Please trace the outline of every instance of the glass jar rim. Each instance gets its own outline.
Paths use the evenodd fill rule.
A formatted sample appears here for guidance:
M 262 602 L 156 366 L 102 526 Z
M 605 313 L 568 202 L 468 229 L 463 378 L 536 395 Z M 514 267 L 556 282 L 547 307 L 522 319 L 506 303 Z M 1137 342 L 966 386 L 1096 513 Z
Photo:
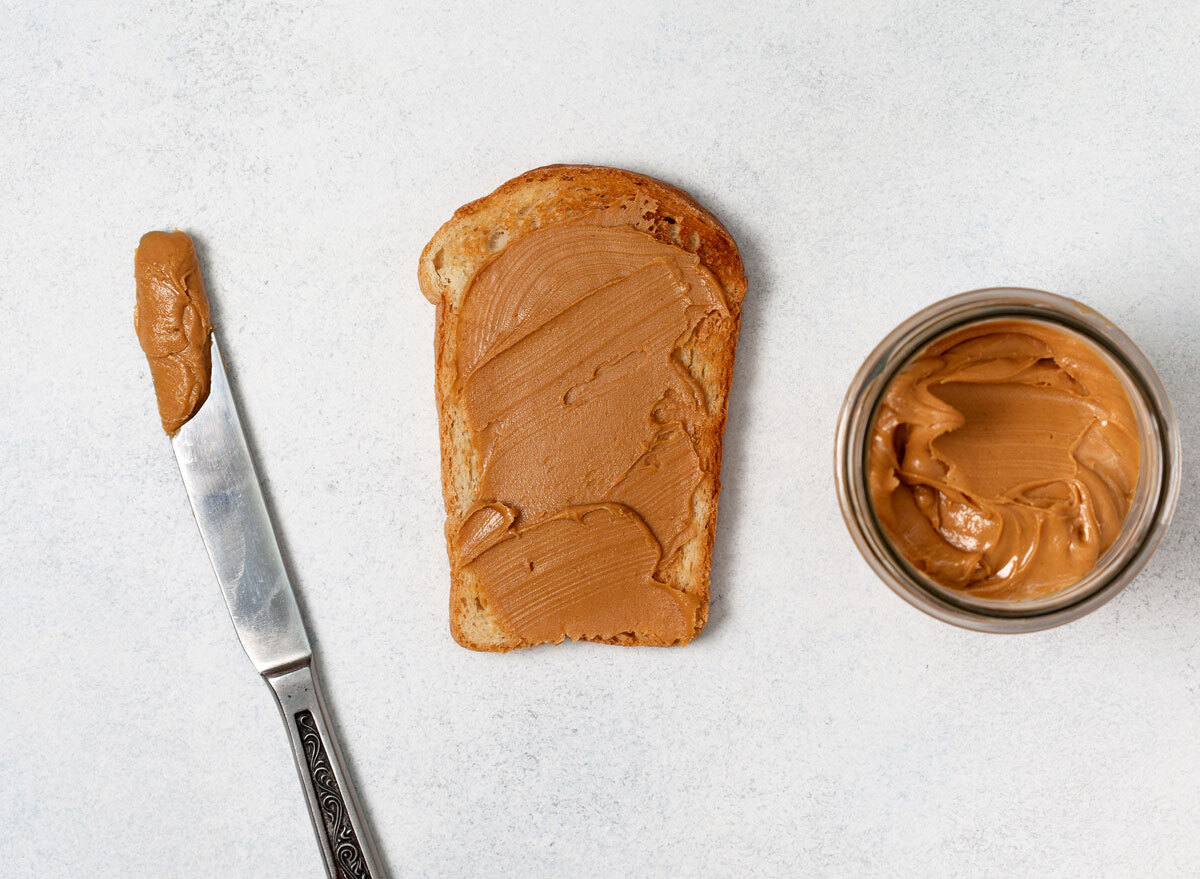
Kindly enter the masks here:
M 1170 521 L 1178 497 L 1181 472 L 1179 431 L 1170 400 L 1155 370 L 1137 346 L 1116 325 L 1090 307 L 1067 297 L 1029 288 L 1003 287 L 974 290 L 943 299 L 913 314 L 893 330 L 872 350 L 850 384 L 838 420 L 835 449 L 835 479 L 841 512 L 855 544 L 877 576 L 906 601 L 937 619 L 972 630 L 998 633 L 1039 631 L 1078 619 L 1110 600 L 1136 577 L 1155 550 Z M 878 400 L 897 371 L 935 339 L 963 325 L 1004 318 L 1044 320 L 1083 335 L 1116 364 L 1139 395 L 1152 423 L 1147 439 L 1156 443 L 1157 460 L 1156 485 L 1139 525 L 1144 532 L 1107 566 L 1112 568 L 1091 588 L 1076 596 L 1073 589 L 1063 590 L 1074 597 L 1066 603 L 1028 611 L 983 606 L 955 597 L 901 560 L 877 522 L 864 479 L 865 449 Z

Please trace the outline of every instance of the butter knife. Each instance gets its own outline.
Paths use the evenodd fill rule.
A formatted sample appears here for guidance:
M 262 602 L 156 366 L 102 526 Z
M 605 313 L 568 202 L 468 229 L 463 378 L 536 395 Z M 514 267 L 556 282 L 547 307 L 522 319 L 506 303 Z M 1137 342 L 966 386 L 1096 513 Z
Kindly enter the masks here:
M 275 537 L 230 389 L 215 334 L 211 346 L 212 372 L 210 394 L 197 413 L 178 430 L 171 441 L 196 520 L 240 641 L 254 666 L 273 691 L 285 725 L 329 879 L 385 879 L 383 869 L 344 762 L 323 701 L 309 638 Z

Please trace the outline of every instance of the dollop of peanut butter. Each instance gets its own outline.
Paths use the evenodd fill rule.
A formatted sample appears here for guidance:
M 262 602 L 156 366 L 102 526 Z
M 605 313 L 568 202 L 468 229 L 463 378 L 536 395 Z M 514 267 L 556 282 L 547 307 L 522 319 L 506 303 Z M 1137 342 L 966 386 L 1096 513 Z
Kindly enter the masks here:
M 136 301 L 134 323 L 140 344 L 149 362 L 163 428 L 169 434 L 173 434 L 196 413 L 208 396 L 211 373 L 210 339 L 212 328 L 209 305 L 193 242 L 186 233 L 153 231 L 143 236 L 135 254 Z
M 1140 443 L 1136 418 L 1122 384 L 1091 343 L 1069 331 L 1033 320 L 998 320 L 967 326 L 935 341 L 892 379 L 876 415 L 868 453 L 868 480 L 875 511 L 887 535 L 905 558 L 940 584 L 978 598 L 1012 600 L 1044 596 L 1072 585 L 1091 571 L 1122 530 L 1139 477 Z
M 677 353 L 706 315 L 728 310 L 720 284 L 693 253 L 661 241 L 608 215 L 547 225 L 520 238 L 488 261 L 471 281 L 457 319 L 457 376 L 481 471 L 474 504 L 453 539 L 461 562 L 476 575 L 495 615 L 509 632 L 532 643 L 570 638 L 611 639 L 630 632 L 666 643 L 689 640 L 697 626 L 698 600 L 660 580 L 662 568 L 694 534 L 692 499 L 702 476 L 694 439 L 708 415 L 704 393 Z

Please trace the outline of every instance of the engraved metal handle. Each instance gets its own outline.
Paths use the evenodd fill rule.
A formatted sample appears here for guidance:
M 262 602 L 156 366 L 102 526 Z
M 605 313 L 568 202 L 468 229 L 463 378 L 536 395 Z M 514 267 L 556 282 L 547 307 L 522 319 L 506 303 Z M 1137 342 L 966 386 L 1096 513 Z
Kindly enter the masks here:
M 312 665 L 306 664 L 290 671 L 264 676 L 275 694 L 288 730 L 298 770 L 329 879 L 386 879 L 383 869 L 332 730 Z

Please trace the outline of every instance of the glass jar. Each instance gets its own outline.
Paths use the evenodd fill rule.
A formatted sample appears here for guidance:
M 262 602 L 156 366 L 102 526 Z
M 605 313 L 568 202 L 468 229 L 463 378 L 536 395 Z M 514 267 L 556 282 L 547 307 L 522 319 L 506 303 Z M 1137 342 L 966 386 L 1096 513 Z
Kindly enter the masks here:
M 1016 288 L 994 288 L 968 292 L 945 299 L 911 316 L 886 337 L 869 356 L 852 382 L 839 415 L 835 454 L 836 483 L 842 514 L 857 546 L 876 574 L 906 601 L 942 621 L 982 632 L 1007 633 L 1039 631 L 1078 619 L 1108 601 L 1132 581 L 1153 554 L 1172 516 L 1178 495 L 1181 470 L 1179 433 L 1171 403 L 1153 367 L 1130 339 L 1102 315 L 1072 299 L 1040 291 Z M 867 451 L 878 405 L 894 375 L 939 336 L 964 326 L 1007 317 L 1044 322 L 1072 331 L 1090 341 L 1123 385 L 1137 419 L 1141 445 L 1139 481 L 1119 537 L 1084 579 L 1051 595 L 1008 601 L 977 598 L 946 588 L 918 570 L 895 550 L 876 517 L 866 477 Z

